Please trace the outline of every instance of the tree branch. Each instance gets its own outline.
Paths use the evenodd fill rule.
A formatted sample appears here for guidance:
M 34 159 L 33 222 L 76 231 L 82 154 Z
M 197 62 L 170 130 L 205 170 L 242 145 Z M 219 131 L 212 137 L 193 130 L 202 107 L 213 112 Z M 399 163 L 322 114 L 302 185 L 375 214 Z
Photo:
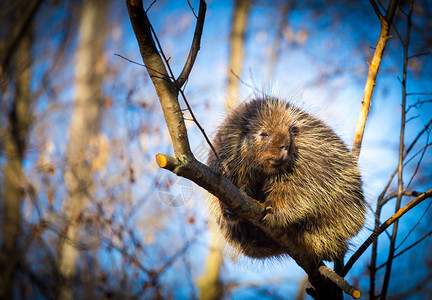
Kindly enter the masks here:
M 370 65 L 363 98 L 358 121 L 356 126 L 352 152 L 355 157 L 359 157 L 365 126 L 370 109 L 371 101 L 374 87 L 376 83 L 376 79 L 387 41 L 391 36 L 388 35 L 396 8 L 398 0 L 392 0 L 389 5 L 389 9 L 387 11 L 387 17 L 382 17 L 379 13 L 379 17 L 381 24 L 381 29 L 379 39 L 376 45 L 374 54 Z M 376 12 L 377 8 L 375 2 L 371 1 L 373 7 Z
M 403 207 L 396 212 L 393 216 L 388 219 L 380 226 L 376 229 L 374 231 L 359 248 L 352 256 L 347 263 L 341 273 L 341 276 L 345 276 L 359 258 L 373 242 L 375 242 L 379 235 L 383 232 L 397 220 L 401 218 L 402 216 L 415 207 L 426 199 L 432 196 L 432 189 L 431 189 L 421 194 Z
M 361 297 L 361 292 L 354 287 L 352 286 L 345 280 L 335 272 L 324 265 L 319 266 L 319 272 L 324 276 L 329 279 L 337 285 L 346 293 L 350 295 L 355 299 L 357 299 Z
M 377 4 L 376 4 L 375 0 L 369 0 L 369 1 L 373 8 L 378 18 L 381 19 L 382 17 L 382 15 Z
M 198 16 L 192 44 L 187 60 L 183 69 L 177 80 L 180 87 L 184 85 L 184 84 L 188 78 L 191 71 L 199 50 L 200 48 L 200 43 L 203 29 L 206 10 L 206 4 L 204 1 L 200 1 Z
M 430 231 L 421 238 L 415 242 L 413 243 L 409 246 L 402 250 L 398 253 L 394 255 L 394 258 L 396 258 L 400 256 L 420 243 L 427 238 L 432 235 L 432 231 Z M 387 265 L 387 262 L 384 263 L 376 268 L 378 270 L 382 268 Z
M 144 10 L 142 0 L 127 0 L 127 6 L 131 23 L 137 39 L 142 57 L 148 73 L 152 81 L 161 104 L 172 142 L 176 156 L 187 158 L 192 157 L 192 153 L 190 147 L 186 128 L 180 106 L 177 99 L 178 91 L 175 85 L 164 78 L 170 78 L 160 55 L 153 40 L 150 29 L 150 23 Z M 162 79 L 159 75 L 163 74 Z
M 385 204 L 392 199 L 398 196 L 398 191 L 394 191 L 396 192 L 389 193 L 384 199 L 383 197 L 381 204 L 383 205 Z M 419 193 L 415 191 L 405 191 L 407 190 L 403 191 L 403 195 L 406 196 L 412 197 L 415 196 L 419 196 L 420 193 Z

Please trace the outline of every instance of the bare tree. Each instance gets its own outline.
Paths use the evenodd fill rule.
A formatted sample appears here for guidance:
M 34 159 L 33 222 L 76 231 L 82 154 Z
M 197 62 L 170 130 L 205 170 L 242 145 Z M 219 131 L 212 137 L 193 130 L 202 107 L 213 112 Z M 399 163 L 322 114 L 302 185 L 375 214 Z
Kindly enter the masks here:
M 67 225 L 64 238 L 59 240 L 59 271 L 61 278 L 57 296 L 61 299 L 73 299 L 72 282 L 76 273 L 77 257 L 79 253 L 76 244 L 80 238 L 79 231 L 83 213 L 93 194 L 92 177 L 92 166 L 88 158 L 89 152 L 88 146 L 92 139 L 97 138 L 103 105 L 102 85 L 105 67 L 103 48 L 105 39 L 104 29 L 107 5 L 104 1 L 96 0 L 88 0 L 82 5 L 79 33 L 79 42 L 76 59 L 75 78 L 75 87 L 76 97 L 70 125 L 67 155 L 70 164 L 65 174 L 65 179 L 69 196 L 65 210 L 67 217 Z
M 221 271 L 223 263 L 223 250 L 222 245 L 220 241 L 217 237 L 216 226 L 211 226 L 209 229 L 211 236 L 209 247 L 210 249 L 206 259 L 205 272 L 199 279 L 197 283 L 200 290 L 200 299 L 219 299 L 223 296 L 224 290 L 223 285 L 221 279 Z
M 236 106 L 235 100 L 238 99 L 239 93 L 239 79 L 242 74 L 242 66 L 244 54 L 244 47 L 246 32 L 247 22 L 251 5 L 250 0 L 236 0 L 234 3 L 234 7 L 232 19 L 232 24 L 230 36 L 230 60 L 228 68 L 227 101 L 226 99 L 225 105 L 228 111 L 229 110 Z
M 1 197 L 2 215 L 0 266 L 0 299 L 11 299 L 13 294 L 13 278 L 18 262 L 24 256 L 23 249 L 18 245 L 23 234 L 21 226 L 22 219 L 21 208 L 25 194 L 26 187 L 26 180 L 23 171 L 23 162 L 25 155 L 27 144 L 27 139 L 32 120 L 31 108 L 32 102 L 32 95 L 30 90 L 32 57 L 31 53 L 32 37 L 32 30 L 28 23 L 20 32 L 19 36 L 16 36 L 16 40 L 13 48 L 14 54 L 9 53 L 5 56 L 11 55 L 13 64 L 8 66 L 9 72 L 14 81 L 15 87 L 9 113 L 8 124 L 4 137 L 5 149 L 7 160 L 6 166 L 2 169 L 4 180 L 3 193 Z M 12 20 L 12 29 L 19 27 L 20 19 L 15 15 L 16 19 Z M 5 62 L 1 62 L 3 66 L 6 66 Z M 31 22 L 31 17 L 27 22 Z
M 3 88 L 5 78 L 3 77 L 9 66 L 8 65 L 14 53 L 18 48 L 22 40 L 28 33 L 34 18 L 42 2 L 41 0 L 33 0 L 29 2 L 23 1 L 5 1 L 0 6 L 0 12 L 4 13 L 2 25 L 3 27 L 2 38 L 3 41 L 0 47 L 0 71 L 1 87 Z

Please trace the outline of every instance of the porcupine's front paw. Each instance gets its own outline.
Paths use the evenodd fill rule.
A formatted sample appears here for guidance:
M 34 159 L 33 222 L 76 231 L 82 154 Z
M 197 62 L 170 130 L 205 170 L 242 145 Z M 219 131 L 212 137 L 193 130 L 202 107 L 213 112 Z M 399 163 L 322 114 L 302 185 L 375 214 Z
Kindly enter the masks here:
M 265 215 L 262 220 L 266 223 L 272 224 L 274 221 L 275 217 L 275 213 L 273 201 L 268 201 L 268 200 L 263 203 L 263 206 L 265 210 Z

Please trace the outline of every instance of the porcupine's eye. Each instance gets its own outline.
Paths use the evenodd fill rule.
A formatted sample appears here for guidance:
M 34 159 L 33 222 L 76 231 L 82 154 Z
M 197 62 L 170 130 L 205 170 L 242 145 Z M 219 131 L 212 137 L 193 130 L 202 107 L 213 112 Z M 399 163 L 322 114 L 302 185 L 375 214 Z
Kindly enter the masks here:
M 268 133 L 264 131 L 261 131 L 259 135 L 260 135 L 261 138 L 265 138 L 268 137 Z
M 227 208 L 225 208 L 223 214 L 226 219 L 230 221 L 233 221 L 237 219 L 237 215 L 234 212 Z

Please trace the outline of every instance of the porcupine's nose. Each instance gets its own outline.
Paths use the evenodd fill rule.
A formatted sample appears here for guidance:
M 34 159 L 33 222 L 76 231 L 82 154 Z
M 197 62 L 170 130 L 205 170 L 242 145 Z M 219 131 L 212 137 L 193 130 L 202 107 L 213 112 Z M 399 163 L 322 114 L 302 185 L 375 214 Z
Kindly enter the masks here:
M 277 147 L 274 148 L 272 157 L 268 160 L 270 164 L 274 166 L 278 166 L 283 164 L 288 160 L 289 156 L 289 145 L 284 144 L 276 148 Z
M 276 134 L 274 138 L 275 154 L 274 160 L 278 162 L 280 164 L 287 160 L 289 155 L 289 151 L 291 142 L 290 135 L 285 132 L 280 132 Z
M 289 155 L 289 147 L 291 147 L 287 144 L 285 144 L 280 146 L 280 159 L 283 161 L 287 160 Z

